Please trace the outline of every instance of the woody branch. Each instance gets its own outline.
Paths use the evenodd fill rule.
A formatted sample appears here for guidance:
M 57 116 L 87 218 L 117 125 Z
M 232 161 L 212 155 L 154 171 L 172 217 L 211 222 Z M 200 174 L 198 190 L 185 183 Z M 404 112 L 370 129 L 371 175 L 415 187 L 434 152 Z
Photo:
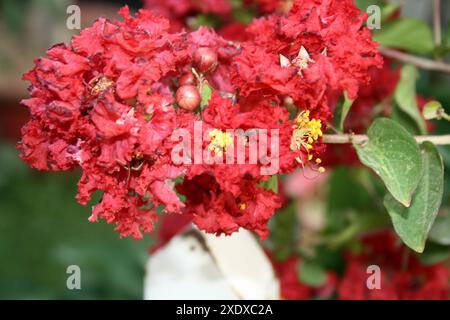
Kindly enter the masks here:
M 368 135 L 350 134 L 324 134 L 322 142 L 328 144 L 349 144 L 353 143 L 358 144 L 363 144 L 369 140 Z M 428 136 L 416 136 L 415 138 L 418 143 L 424 142 L 425 141 L 429 141 L 437 145 L 450 145 L 450 135 L 432 135 Z

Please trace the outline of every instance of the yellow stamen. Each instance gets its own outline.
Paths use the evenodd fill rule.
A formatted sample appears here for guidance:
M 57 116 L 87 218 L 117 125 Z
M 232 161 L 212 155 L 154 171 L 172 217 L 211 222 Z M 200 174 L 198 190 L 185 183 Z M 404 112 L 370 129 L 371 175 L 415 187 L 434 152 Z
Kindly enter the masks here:
M 246 204 L 244 203 L 239 203 L 238 205 L 240 210 L 245 210 L 246 208 Z
M 313 149 L 313 145 L 323 134 L 321 129 L 322 127 L 322 123 L 320 119 L 310 119 L 310 112 L 307 110 L 302 112 L 298 115 L 294 127 L 293 125 L 294 130 L 291 145 L 291 150 L 301 150 L 301 147 L 307 151 Z M 308 156 L 308 160 L 312 160 L 312 155 L 310 159 Z
M 91 90 L 91 94 L 93 95 L 97 95 L 102 92 L 106 90 L 108 88 L 114 85 L 114 83 L 110 78 L 106 77 L 100 77 L 102 78 L 98 79 L 94 86 Z
M 223 149 L 226 153 L 227 147 L 233 143 L 233 136 L 229 133 L 216 129 L 213 129 L 209 134 L 211 141 L 208 147 L 209 150 L 214 152 L 216 155 L 221 156 L 223 153 Z

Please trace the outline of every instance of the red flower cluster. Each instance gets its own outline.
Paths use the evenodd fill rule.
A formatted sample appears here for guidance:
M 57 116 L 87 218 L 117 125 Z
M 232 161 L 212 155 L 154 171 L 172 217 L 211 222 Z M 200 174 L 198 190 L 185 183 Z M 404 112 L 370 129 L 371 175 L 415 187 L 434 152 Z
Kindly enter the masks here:
M 310 0 L 296 1 L 288 14 L 275 14 L 255 21 L 248 27 L 245 42 L 237 43 L 225 40 L 210 29 L 202 28 L 194 32 L 171 32 L 168 20 L 142 9 L 134 19 L 126 7 L 121 10 L 124 22 L 100 19 L 91 27 L 84 30 L 67 45 L 57 45 L 47 51 L 48 58 L 36 59 L 35 68 L 23 77 L 31 82 L 30 93 L 32 97 L 22 102 L 29 108 L 32 118 L 23 129 L 23 138 L 19 145 L 22 158 L 39 170 L 69 170 L 80 166 L 82 171 L 77 198 L 80 203 L 87 204 L 96 190 L 103 191 L 102 199 L 93 209 L 91 221 L 102 218 L 115 225 L 121 236 L 143 237 L 141 233 L 151 231 L 157 218 L 155 208 L 163 206 L 165 213 L 188 213 L 202 230 L 219 234 L 230 234 L 242 227 L 256 231 L 262 238 L 267 235 L 267 222 L 281 202 L 275 193 L 259 186 L 267 177 L 261 173 L 262 164 L 238 164 L 236 154 L 233 164 L 175 164 L 170 156 L 175 144 L 170 137 L 175 129 L 183 128 L 192 133 L 195 120 L 202 120 L 203 126 L 210 134 L 203 147 L 218 156 L 231 145 L 237 147 L 237 139 L 227 136 L 226 129 L 264 129 L 269 133 L 264 146 L 271 147 L 276 137 L 271 133 L 273 128 L 279 131 L 279 173 L 288 173 L 304 165 L 324 150 L 319 141 L 330 114 L 326 93 L 330 90 L 346 90 L 355 98 L 360 84 L 368 80 L 368 68 L 381 66 L 381 60 L 366 28 L 362 27 L 363 17 L 351 1 Z M 208 83 L 214 91 L 211 99 L 199 110 L 201 90 Z M 187 199 L 183 204 L 174 188 L 178 177 L 185 179 L 175 189 Z M 287 98 L 293 118 L 283 105 Z
M 248 28 L 249 40 L 242 44 L 243 53 L 235 59 L 232 78 L 235 86 L 247 98 L 282 100 L 286 96 L 290 97 L 295 105 L 312 111 L 314 116 L 326 120 L 330 117 L 326 96 L 329 90 L 347 90 L 350 98 L 356 98 L 360 83 L 367 83 L 369 79 L 368 71 L 372 66 L 380 67 L 383 61 L 376 49 L 376 44 L 371 41 L 370 30 L 361 27 L 366 15 L 361 15 L 351 0 L 339 1 L 325 0 L 321 1 L 296 1 L 288 15 L 274 15 L 254 21 Z
M 189 56 L 182 34 L 168 34 L 169 22 L 142 10 L 135 19 L 130 16 L 128 8 L 120 10 L 125 22 L 100 19 L 90 28 L 84 30 L 74 38 L 69 46 L 58 45 L 47 51 L 47 57 L 36 60 L 36 67 L 23 77 L 31 82 L 30 92 L 33 97 L 22 102 L 31 109 L 32 119 L 23 129 L 23 138 L 19 146 L 22 151 L 22 158 L 36 168 L 43 170 L 68 170 L 80 165 L 83 172 L 79 185 L 78 201 L 86 205 L 94 192 L 99 189 L 104 192 L 101 202 L 94 207 L 90 220 L 94 221 L 100 216 L 116 226 L 122 236 L 132 235 L 136 240 L 142 236 L 140 230 L 149 233 L 156 219 L 154 208 L 163 204 L 168 212 L 179 212 L 184 206 L 168 182 L 182 174 L 182 168 L 173 165 L 170 156 L 171 147 L 167 139 L 183 116 L 192 117 L 173 108 L 174 99 L 169 87 L 163 81 L 177 70 L 177 65 L 185 63 Z M 143 209 L 151 205 L 151 209 Z
M 322 286 L 315 288 L 303 283 L 299 279 L 299 267 L 301 260 L 297 257 L 289 257 L 286 261 L 280 262 L 272 260 L 277 275 L 280 282 L 280 290 L 281 298 L 287 300 L 309 300 L 315 298 L 331 298 L 336 290 L 337 280 L 336 274 L 332 272 L 327 272 L 325 282 Z

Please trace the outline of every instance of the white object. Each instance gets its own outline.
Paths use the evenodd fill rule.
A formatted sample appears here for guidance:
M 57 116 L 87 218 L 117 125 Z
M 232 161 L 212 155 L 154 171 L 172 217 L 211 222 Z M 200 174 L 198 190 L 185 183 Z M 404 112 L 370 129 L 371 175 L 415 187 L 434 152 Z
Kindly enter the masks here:
M 251 299 L 262 300 L 279 298 L 279 284 L 269 260 L 257 241 L 249 231 L 242 230 L 230 236 L 219 236 L 210 235 L 192 228 L 175 237 L 164 247 L 159 250 L 149 258 L 146 269 L 146 275 L 144 285 L 144 299 L 148 300 L 159 299 L 177 299 L 208 300 Z

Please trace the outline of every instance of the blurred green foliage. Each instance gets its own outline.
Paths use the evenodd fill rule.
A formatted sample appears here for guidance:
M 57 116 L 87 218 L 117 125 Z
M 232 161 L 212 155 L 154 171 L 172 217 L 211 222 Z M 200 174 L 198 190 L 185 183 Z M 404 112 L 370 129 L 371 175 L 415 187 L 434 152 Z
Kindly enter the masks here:
M 130 239 L 119 239 L 119 235 L 112 230 L 113 226 L 102 223 L 89 223 L 90 207 L 83 207 L 75 201 L 77 173 L 40 173 L 26 167 L 18 157 L 18 153 L 12 145 L 1 142 L 0 150 L 0 299 L 142 299 L 144 269 L 149 241 L 134 241 Z M 81 269 L 81 290 L 68 290 L 66 286 L 67 277 L 66 270 L 69 265 L 78 265 Z

